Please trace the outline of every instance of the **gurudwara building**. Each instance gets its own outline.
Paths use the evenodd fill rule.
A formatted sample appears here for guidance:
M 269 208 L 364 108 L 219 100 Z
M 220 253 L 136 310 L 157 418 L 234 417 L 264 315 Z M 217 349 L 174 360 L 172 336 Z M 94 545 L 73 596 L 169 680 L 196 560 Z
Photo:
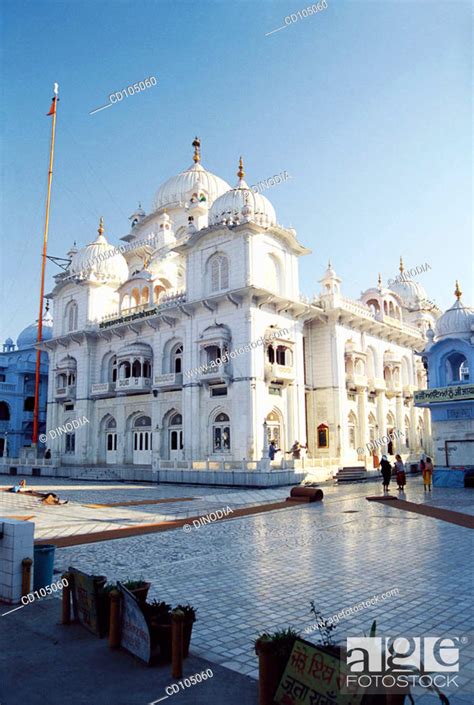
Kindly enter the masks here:
M 387 290 L 380 280 L 356 301 L 342 296 L 342 282 L 330 264 L 323 274 L 312 302 L 300 295 L 298 259 L 311 253 L 299 242 L 295 230 L 280 224 L 270 200 L 247 185 L 241 159 L 234 187 L 201 166 L 199 139 L 195 139 L 193 165 L 160 185 L 149 214 L 140 207 L 130 216 L 130 228 L 118 248 L 109 243 L 101 220 L 97 237 L 84 248 L 70 250 L 68 270 L 56 276 L 54 289 L 49 296 L 54 306 L 53 337 L 42 345 L 49 355 L 48 429 L 67 429 L 49 441 L 53 465 L 69 469 L 69 474 L 133 478 L 157 477 L 161 480 L 208 481 L 249 484 L 288 482 L 307 471 L 322 479 L 347 466 L 371 470 L 378 461 L 365 445 L 397 429 L 404 434 L 379 449 L 412 459 L 431 449 L 429 411 L 413 407 L 413 392 L 426 387 L 426 373 L 418 353 L 426 346 L 426 332 L 438 316 L 419 283 L 405 279 Z M 299 460 L 288 453 L 296 439 L 306 448 Z M 85 416 L 89 423 L 68 431 L 66 424 Z M 272 438 L 279 450 L 272 462 L 268 456 L 268 444 Z

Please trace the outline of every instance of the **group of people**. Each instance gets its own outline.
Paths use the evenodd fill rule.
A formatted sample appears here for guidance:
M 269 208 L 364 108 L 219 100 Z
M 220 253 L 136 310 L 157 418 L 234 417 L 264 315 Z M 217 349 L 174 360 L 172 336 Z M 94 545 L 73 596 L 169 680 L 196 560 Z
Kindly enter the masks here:
M 291 450 L 284 452 L 287 454 L 291 454 L 293 459 L 297 460 L 301 459 L 301 454 L 303 449 L 307 449 L 307 446 L 302 445 L 296 440 L 292 446 Z M 271 440 L 269 445 L 268 454 L 269 458 L 272 462 L 275 458 L 276 453 L 281 451 L 281 449 L 276 447 L 276 444 L 274 440 Z
M 432 481 L 432 476 L 434 469 L 431 457 L 426 457 L 426 460 L 421 458 L 419 466 L 423 476 L 424 486 L 424 491 L 431 491 Z M 400 455 L 398 453 L 395 457 L 395 462 L 393 468 L 399 491 L 404 491 L 406 483 L 406 473 L 405 466 Z M 388 492 L 390 481 L 392 477 L 392 466 L 384 454 L 380 463 L 381 472 L 383 480 L 383 486 L 384 492 Z

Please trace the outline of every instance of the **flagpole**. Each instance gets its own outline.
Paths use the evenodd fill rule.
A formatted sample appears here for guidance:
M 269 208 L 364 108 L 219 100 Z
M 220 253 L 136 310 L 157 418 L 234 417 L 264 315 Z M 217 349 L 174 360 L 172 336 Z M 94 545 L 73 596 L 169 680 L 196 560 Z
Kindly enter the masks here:
M 54 154 L 56 123 L 56 113 L 58 98 L 58 84 L 54 83 L 54 93 L 52 105 L 48 115 L 52 115 L 51 137 L 50 148 L 47 193 L 44 230 L 43 235 L 43 244 L 40 289 L 37 344 L 36 357 L 35 389 L 32 446 L 37 449 L 38 441 L 39 419 L 39 398 L 40 376 L 41 352 L 39 345 L 42 340 L 43 314 L 43 306 L 46 262 L 47 256 L 47 245 L 49 226 L 49 220 Z

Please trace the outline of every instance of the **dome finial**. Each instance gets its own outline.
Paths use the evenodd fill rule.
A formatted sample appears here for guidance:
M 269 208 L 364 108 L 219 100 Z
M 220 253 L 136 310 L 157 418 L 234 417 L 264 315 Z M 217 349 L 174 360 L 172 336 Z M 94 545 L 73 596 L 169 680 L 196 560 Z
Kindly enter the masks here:
M 460 288 L 458 280 L 456 280 L 456 286 L 454 294 L 459 301 L 461 297 L 462 296 L 462 292 Z
M 380 271 L 378 274 L 378 287 L 381 288 L 382 288 L 382 279 Z
M 240 156 L 239 163 L 239 169 L 237 173 L 237 175 L 241 181 L 243 179 L 245 175 L 242 156 Z
M 332 260 L 328 259 L 328 269 L 332 269 L 332 266 L 331 261 Z
M 200 149 L 201 143 L 199 137 L 196 136 L 192 144 L 193 148 L 194 146 L 194 151 L 193 160 L 196 164 L 201 161 L 200 160 Z
M 404 270 L 404 266 L 402 256 L 400 256 L 400 263 L 399 270 L 402 274 Z
M 100 236 L 103 235 L 104 230 L 103 223 L 104 225 L 103 217 L 101 216 L 99 221 L 99 225 L 98 232 Z

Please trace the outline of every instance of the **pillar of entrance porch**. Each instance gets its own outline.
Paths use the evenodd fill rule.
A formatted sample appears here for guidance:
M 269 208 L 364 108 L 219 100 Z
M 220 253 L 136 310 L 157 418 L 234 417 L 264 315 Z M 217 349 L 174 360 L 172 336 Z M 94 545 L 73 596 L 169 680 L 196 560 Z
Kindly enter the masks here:
M 22 594 L 22 561 L 26 558 L 33 559 L 34 523 L 27 521 L 22 521 L 0 517 L 0 600 L 10 604 L 19 604 Z M 32 588 L 31 583 L 28 587 L 29 592 Z

